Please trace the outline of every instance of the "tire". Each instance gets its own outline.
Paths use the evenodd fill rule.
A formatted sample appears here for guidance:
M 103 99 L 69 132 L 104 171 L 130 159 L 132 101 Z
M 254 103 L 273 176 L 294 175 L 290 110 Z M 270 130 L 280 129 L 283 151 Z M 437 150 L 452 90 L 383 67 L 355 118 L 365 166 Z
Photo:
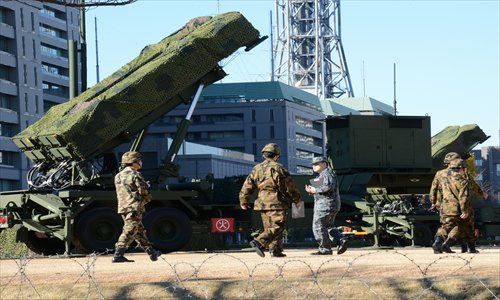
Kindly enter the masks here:
M 173 208 L 159 207 L 151 210 L 144 216 L 143 221 L 147 236 L 154 248 L 166 253 L 178 251 L 186 245 L 190 241 L 192 234 L 192 228 L 191 221 L 185 213 L 180 210 Z
M 115 245 L 122 231 L 123 225 L 123 219 L 117 214 L 116 210 L 109 208 L 93 208 L 84 212 L 77 217 L 75 224 L 75 238 L 82 250 L 88 253 L 97 252 L 106 252 L 115 248 Z
M 383 247 L 386 247 L 393 246 L 396 240 L 396 237 L 384 231 L 380 232 L 378 237 L 379 245 Z
M 417 223 L 413 224 L 413 232 L 415 245 L 422 246 L 429 246 L 432 244 L 433 236 L 432 232 L 430 228 L 427 224 L 420 223 Z
M 28 230 L 23 227 L 17 231 L 17 235 L 16 240 L 22 242 L 32 251 L 38 254 L 46 256 L 64 254 L 65 252 L 65 245 L 63 241 L 57 238 L 39 237 L 36 232 Z

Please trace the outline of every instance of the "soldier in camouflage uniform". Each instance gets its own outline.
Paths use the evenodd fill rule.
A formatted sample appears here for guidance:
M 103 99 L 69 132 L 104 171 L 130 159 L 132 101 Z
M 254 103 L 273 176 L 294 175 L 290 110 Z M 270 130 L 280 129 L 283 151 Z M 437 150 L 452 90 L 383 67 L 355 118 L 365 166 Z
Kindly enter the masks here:
M 161 252 L 152 248 L 152 244 L 148 239 L 142 221 L 142 216 L 145 211 L 145 205 L 153 199 L 148 189 L 149 187 L 139 171 L 142 166 L 142 155 L 134 150 L 126 153 L 122 156 L 122 169 L 115 177 L 115 184 L 118 201 L 118 214 L 120 214 L 124 222 L 123 230 L 115 246 L 115 252 L 112 261 L 113 263 L 122 262 L 133 262 L 123 256 L 128 247 L 134 240 L 142 247 L 144 247 L 149 256 L 152 261 L 156 261 Z
M 312 255 L 332 255 L 332 240 L 336 241 L 337 249 L 337 254 L 343 254 L 347 249 L 347 239 L 343 238 L 339 230 L 334 225 L 335 218 L 340 209 L 341 205 L 337 178 L 333 170 L 328 167 L 328 162 L 326 157 L 315 157 L 312 162 L 313 170 L 319 176 L 313 180 L 316 186 L 308 185 L 305 186 L 305 190 L 310 194 L 314 195 L 314 203 L 313 222 L 312 227 L 314 236 L 319 245 L 317 252 L 312 253 Z
M 250 201 L 251 196 L 254 190 L 258 189 L 258 194 L 252 209 L 260 211 L 263 224 L 263 229 L 250 243 L 260 257 L 265 257 L 264 250 L 269 249 L 271 257 L 285 257 L 282 242 L 288 211 L 292 202 L 299 208 L 301 204 L 300 199 L 300 192 L 286 168 L 276 161 L 280 158 L 281 150 L 277 144 L 271 143 L 264 146 L 262 150 L 263 161 L 255 166 L 247 177 L 243 185 L 239 194 L 240 205 L 242 209 L 246 210 L 251 208 Z
M 471 253 L 480 253 L 475 247 L 476 238 L 475 233 L 474 210 L 471 204 L 468 213 L 468 217 L 465 221 L 467 228 L 467 233 L 462 240 L 461 247 L 461 252 L 464 253 L 468 252 Z M 483 199 L 487 199 L 489 195 L 483 191 L 479 184 L 474 180 L 467 170 L 465 170 L 465 175 L 469 183 L 470 191 L 471 194 L 476 194 L 483 198 Z
M 439 189 L 440 178 L 447 176 L 447 169 L 450 162 L 455 159 L 460 159 L 461 157 L 457 152 L 450 152 L 445 155 L 443 163 L 447 168 L 437 172 L 431 186 L 430 195 L 431 209 L 440 207 L 442 196 L 440 188 Z M 474 221 L 474 211 L 471 205 L 467 216 L 469 217 L 465 221 L 468 227 L 467 234 L 461 239 L 461 252 L 478 253 L 478 252 L 475 248 Z M 479 195 L 485 199 L 489 196 L 481 188 L 467 171 L 465 173 L 470 185 L 470 191 Z M 443 241 L 438 237 L 436 237 L 437 248 Z
M 465 175 L 465 165 L 463 159 L 455 159 L 449 162 L 449 166 L 446 170 L 446 173 L 442 172 L 439 177 L 433 179 L 438 182 L 433 184 L 434 188 L 431 189 L 431 195 L 436 193 L 433 189 L 438 189 L 441 194 L 441 199 L 434 200 L 435 205 L 440 207 L 441 225 L 436 234 L 436 239 L 433 245 L 434 253 L 454 253 L 450 247 L 455 244 L 457 240 L 467 235 L 467 226 L 465 221 L 468 217 L 470 209 L 469 188 L 469 183 Z

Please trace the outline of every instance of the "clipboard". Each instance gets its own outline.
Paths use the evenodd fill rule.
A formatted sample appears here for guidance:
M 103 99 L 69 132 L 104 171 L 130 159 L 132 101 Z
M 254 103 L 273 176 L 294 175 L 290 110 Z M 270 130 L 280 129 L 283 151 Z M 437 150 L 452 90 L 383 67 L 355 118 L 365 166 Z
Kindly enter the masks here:
M 323 186 L 324 182 L 324 177 L 317 177 L 309 180 L 311 186 L 313 186 L 315 188 L 319 188 Z

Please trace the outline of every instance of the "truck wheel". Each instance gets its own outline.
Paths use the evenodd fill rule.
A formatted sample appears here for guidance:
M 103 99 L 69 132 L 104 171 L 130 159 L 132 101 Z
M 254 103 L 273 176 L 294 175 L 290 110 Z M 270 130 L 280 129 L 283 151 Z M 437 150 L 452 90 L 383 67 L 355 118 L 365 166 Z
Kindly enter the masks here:
M 17 232 L 16 240 L 22 242 L 32 251 L 38 254 L 48 256 L 53 255 L 64 254 L 65 250 L 65 245 L 63 241 L 57 238 L 42 237 L 36 232 L 28 230 L 22 226 Z
M 430 227 L 426 224 L 419 223 L 415 223 L 414 225 L 413 223 L 414 231 L 414 239 L 415 245 L 422 246 L 429 246 L 432 244 L 433 236 Z
M 115 248 L 115 245 L 122 231 L 123 225 L 123 221 L 114 209 L 108 208 L 94 208 L 86 211 L 79 215 L 76 220 L 75 231 L 75 238 L 79 243 L 83 250 L 89 253 L 94 252 L 106 252 Z
M 153 247 L 165 253 L 178 251 L 190 241 L 192 233 L 192 227 L 191 222 L 187 215 L 180 210 L 173 208 L 160 207 L 150 210 L 144 217 L 143 222 L 148 239 L 153 243 Z

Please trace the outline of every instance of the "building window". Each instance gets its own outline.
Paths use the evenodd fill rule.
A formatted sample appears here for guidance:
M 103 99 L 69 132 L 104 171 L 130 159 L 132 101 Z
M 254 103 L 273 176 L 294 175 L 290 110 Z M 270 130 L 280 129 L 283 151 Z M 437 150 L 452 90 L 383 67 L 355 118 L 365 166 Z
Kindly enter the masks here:
M 5 122 L 0 122 L 0 136 L 8 137 L 12 137 L 13 135 L 13 127 L 11 124 L 3 123 Z
M 311 160 L 311 162 L 314 156 L 314 153 L 308 151 L 300 150 L 297 149 L 296 152 L 296 157 L 307 160 Z
M 44 6 L 39 12 L 46 15 L 51 17 L 55 17 L 56 15 L 55 16 L 55 11 L 52 9 L 46 6 Z
M 46 73 L 57 75 L 59 75 L 59 68 L 53 65 L 49 65 L 49 64 L 42 63 L 42 71 Z
M 35 30 L 35 21 L 34 12 L 31 12 L 31 26 L 33 33 Z
M 257 147 L 256 143 L 252 143 L 252 152 L 255 158 L 257 159 L 258 157 Z
M 0 151 L 0 164 L 5 165 L 13 165 L 13 156 L 11 152 L 4 151 Z
M 42 53 L 47 54 L 45 55 L 51 56 L 62 57 L 67 58 L 65 54 L 65 50 L 61 49 L 62 48 L 53 47 L 49 45 L 42 43 L 40 48 Z
M 256 120 L 256 114 L 255 110 L 252 110 L 252 122 L 255 122 Z
M 0 93 L 0 107 L 3 108 L 12 110 L 13 109 L 12 104 L 11 96 L 4 94 Z
M 310 136 L 306 136 L 298 133 L 296 133 L 295 138 L 296 141 L 303 144 L 314 145 L 316 145 L 316 142 L 314 138 Z
M 208 138 L 211 139 L 223 139 L 240 138 L 244 138 L 244 136 L 243 131 L 222 131 L 218 132 L 209 132 L 208 134 Z
M 36 114 L 39 114 L 39 96 L 37 95 L 35 95 L 35 104 Z
M 25 63 L 23 66 L 23 67 L 24 84 L 27 84 L 27 67 Z
M 38 87 L 38 72 L 37 67 L 34 67 L 34 86 L 37 87 Z
M 10 81 L 10 71 L 8 67 L 1 65 L 0 66 L 0 79 L 2 79 Z
M 275 128 L 276 127 L 272 126 L 270 128 L 270 138 L 275 138 Z
M 206 118 L 206 122 L 210 123 L 227 122 L 242 122 L 243 120 L 243 114 L 226 114 L 224 115 L 207 115 Z
M 34 59 L 38 58 L 37 57 L 37 49 L 35 40 L 33 38 L 32 42 L 33 54 Z
M 21 27 L 24 28 L 24 12 L 23 8 L 20 8 L 20 15 L 21 23 Z
M 69 91 L 67 87 L 66 87 L 51 83 L 43 82 L 42 85 L 43 92 L 46 93 L 53 95 L 59 96 L 66 97 L 69 95 Z
M 22 55 L 25 56 L 26 56 L 25 43 L 25 38 L 23 35 L 21 39 L 22 43 Z
M 496 164 L 496 175 L 497 177 L 500 176 L 500 164 Z
M 482 167 L 482 159 L 478 159 L 474 160 L 474 162 L 475 166 L 479 168 Z
M 2 179 L 0 181 L 0 191 L 10 191 L 15 189 L 14 185 L 14 181 L 10 180 L 6 180 Z
M 307 128 L 313 128 L 313 122 L 304 118 L 296 116 L 295 121 L 296 124 L 302 127 Z
M 312 175 L 313 173 L 312 169 L 311 167 L 307 167 L 298 165 L 296 167 L 296 172 L 297 174 L 308 175 Z
M 59 103 L 55 103 L 50 101 L 44 101 L 43 105 L 44 107 L 44 112 L 46 112 L 52 107 L 58 104 Z
M 7 52 L 12 54 L 9 47 L 11 43 L 9 38 L 4 37 L 0 36 L 0 51 Z
M 257 134 L 256 133 L 257 131 L 255 126 L 253 127 L 252 128 L 252 139 L 256 139 Z
M 28 99 L 28 95 L 26 92 L 24 96 L 25 108 L 25 112 L 29 112 L 28 107 L 29 109 L 28 102 L 29 102 Z
M 272 108 L 270 111 L 270 121 L 274 121 L 274 111 Z

